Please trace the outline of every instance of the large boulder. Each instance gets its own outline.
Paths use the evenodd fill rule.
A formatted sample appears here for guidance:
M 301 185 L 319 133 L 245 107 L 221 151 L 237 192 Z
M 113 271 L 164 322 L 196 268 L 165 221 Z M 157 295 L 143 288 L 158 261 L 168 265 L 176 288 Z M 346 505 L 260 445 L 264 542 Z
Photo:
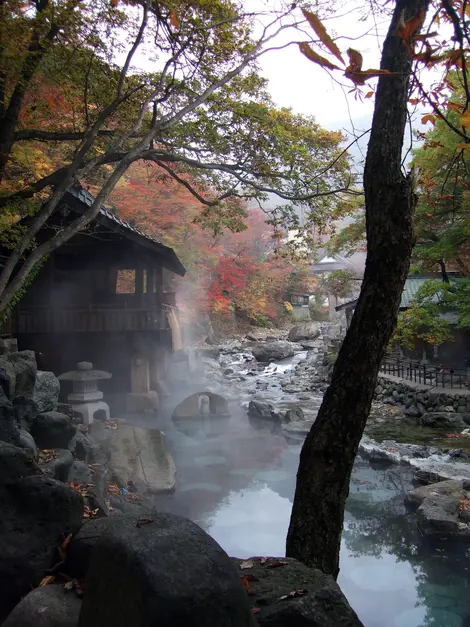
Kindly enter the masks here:
M 23 351 L 13 352 L 8 355 L 8 359 L 12 365 L 15 372 L 15 396 L 21 396 L 33 397 L 36 380 L 37 368 L 36 358 L 34 351 L 25 350 Z
M 240 576 L 249 575 L 249 600 L 260 627 L 364 627 L 333 578 L 316 569 L 310 568 L 292 558 L 252 558 L 248 560 L 234 559 L 233 561 L 237 567 Z
M 248 598 L 239 576 L 229 558 L 220 546 L 195 523 L 175 515 L 155 513 L 150 519 L 139 521 L 133 514 L 116 517 L 94 547 L 85 582 L 85 591 L 79 623 L 80 627 L 102 627 L 109 624 L 118 627 L 146 627 L 152 625 L 167 627 L 182 625 L 189 627 L 251 627 L 256 625 L 248 604 Z
M 320 334 L 320 327 L 318 323 L 313 321 L 309 321 L 295 326 L 290 330 L 287 337 L 289 341 L 296 342 L 300 342 L 304 340 L 314 340 L 318 338 Z
M 37 371 L 34 390 L 34 398 L 39 413 L 57 410 L 60 390 L 60 385 L 59 381 L 53 372 L 45 371 Z
M 19 429 L 19 447 L 26 450 L 32 457 L 36 460 L 38 456 L 38 450 L 35 442 L 33 438 L 29 432 L 23 429 Z
M 418 419 L 419 424 L 429 427 L 438 428 L 449 428 L 462 430 L 467 426 L 463 420 L 461 415 L 457 413 L 445 412 L 427 412 Z
M 452 496 L 456 494 L 460 500 L 463 493 L 463 488 L 460 481 L 452 480 L 448 480 L 423 486 L 408 491 L 405 497 L 405 503 L 411 507 L 418 507 L 429 497 Z
M 67 482 L 68 480 L 70 470 L 74 462 L 72 452 L 67 449 L 58 449 L 52 452 L 47 451 L 47 455 L 41 456 L 39 464 L 44 473 L 60 481 Z
M 20 444 L 20 433 L 16 422 L 15 413 L 12 402 L 6 396 L 2 388 L 0 388 L 0 441 L 2 441 L 19 446 Z
M 294 350 L 291 344 L 287 342 L 279 341 L 280 342 L 264 343 L 260 343 L 252 348 L 252 352 L 257 361 L 267 363 L 284 359 L 294 355 Z
M 162 433 L 158 430 L 143 429 L 126 425 L 121 425 L 113 433 L 110 445 L 111 450 L 110 471 L 119 485 L 127 486 L 130 482 L 137 486 L 140 493 L 151 492 L 157 493 L 170 491 L 174 489 L 176 481 L 176 468 L 171 454 L 167 447 Z
M 0 500 L 2 511 L 0 519 L 0 544 L 1 548 L 0 571 L 0 623 L 26 593 L 38 585 L 46 570 L 54 565 L 59 559 L 57 551 L 62 539 L 69 533 L 76 533 L 81 526 L 83 510 L 83 501 L 79 493 L 66 485 L 43 475 L 31 456 L 22 449 L 0 441 Z
M 263 420 L 268 420 L 276 422 L 281 422 L 281 417 L 279 413 L 275 411 L 274 407 L 269 403 L 261 401 L 253 400 L 249 402 L 248 411 L 248 416 L 251 418 Z
M 40 449 L 51 449 L 60 448 L 64 449 L 68 448 L 69 443 L 75 434 L 76 430 L 72 423 L 70 418 L 66 415 L 55 411 L 40 413 L 34 419 L 31 429 L 31 433 Z
M 21 600 L 8 617 L 2 627 L 77 627 L 81 606 L 81 601 L 74 592 L 67 592 L 62 586 L 54 585 L 49 585 L 34 589 Z
M 0 386 L 5 394 L 10 400 L 14 398 L 15 393 L 16 377 L 16 373 L 15 369 L 13 365 L 9 360 L 7 356 L 0 356 Z
M 426 536 L 435 536 L 440 537 L 459 534 L 459 523 L 458 516 L 461 497 L 457 494 L 451 494 L 449 495 L 442 495 L 430 496 L 424 500 L 417 511 L 417 519 L 418 527 L 421 533 Z

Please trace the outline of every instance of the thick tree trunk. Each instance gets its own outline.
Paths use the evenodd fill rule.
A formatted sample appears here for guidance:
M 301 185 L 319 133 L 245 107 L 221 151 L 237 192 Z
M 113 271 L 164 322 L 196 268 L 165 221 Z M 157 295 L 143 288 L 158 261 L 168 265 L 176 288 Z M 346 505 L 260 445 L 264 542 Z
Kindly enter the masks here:
M 395 326 L 402 291 L 409 267 L 413 244 L 412 217 L 416 199 L 413 192 L 413 181 L 402 174 L 401 165 L 411 63 L 406 47 L 396 35 L 397 24 L 403 11 L 406 20 L 416 16 L 419 9 L 428 9 L 425 0 L 398 0 L 383 49 L 381 67 L 395 74 L 379 78 L 374 114 L 364 174 L 368 254 L 361 294 L 350 326 L 339 353 L 333 372 L 331 384 L 326 392 L 316 421 L 306 439 L 301 452 L 294 503 L 287 540 L 287 555 L 337 577 L 339 570 L 339 555 L 345 503 L 349 490 L 350 475 L 370 409 L 381 363 Z

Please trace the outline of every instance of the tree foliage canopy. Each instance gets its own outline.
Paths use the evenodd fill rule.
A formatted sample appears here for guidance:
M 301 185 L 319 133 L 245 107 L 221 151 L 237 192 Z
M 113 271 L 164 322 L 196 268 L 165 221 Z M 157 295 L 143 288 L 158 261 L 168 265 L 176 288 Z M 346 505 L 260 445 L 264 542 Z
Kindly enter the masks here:
M 4 228 L 24 217 L 21 228 L 10 229 L 9 239 L 15 245 L 0 274 L 0 311 L 5 307 L 39 261 L 79 230 L 86 227 L 129 166 L 138 160 L 149 161 L 187 190 L 205 207 L 198 219 L 216 233 L 224 229 L 241 230 L 245 216 L 243 200 L 260 204 L 273 192 L 282 199 L 281 215 L 270 216 L 276 229 L 295 216 L 291 203 L 303 203 L 320 222 L 334 209 L 336 194 L 349 192 L 353 180 L 340 133 L 323 130 L 314 120 L 276 107 L 268 93 L 266 81 L 258 74 L 257 59 L 277 46 L 278 35 L 291 28 L 294 32 L 306 20 L 295 6 L 282 5 L 257 13 L 247 12 L 243 3 L 226 0 L 202 0 L 195 2 L 132 0 L 124 2 L 61 0 L 40 0 L 25 3 L 14 0 L 1 2 L 0 89 L 0 204 Z M 56 208 L 63 195 L 77 180 L 94 186 L 97 200 L 84 215 L 37 247 L 34 238 Z

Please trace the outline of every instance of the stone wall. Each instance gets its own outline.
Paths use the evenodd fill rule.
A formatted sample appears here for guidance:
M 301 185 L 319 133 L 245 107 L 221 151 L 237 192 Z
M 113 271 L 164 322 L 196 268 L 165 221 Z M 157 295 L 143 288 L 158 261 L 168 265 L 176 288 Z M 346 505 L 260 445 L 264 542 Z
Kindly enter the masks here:
M 439 412 L 445 407 L 452 407 L 454 412 L 462 414 L 470 414 L 470 390 L 464 389 L 451 389 L 436 387 L 432 387 L 390 375 L 380 374 L 376 391 L 376 400 L 386 403 L 406 406 L 408 415 L 422 415 L 427 412 Z

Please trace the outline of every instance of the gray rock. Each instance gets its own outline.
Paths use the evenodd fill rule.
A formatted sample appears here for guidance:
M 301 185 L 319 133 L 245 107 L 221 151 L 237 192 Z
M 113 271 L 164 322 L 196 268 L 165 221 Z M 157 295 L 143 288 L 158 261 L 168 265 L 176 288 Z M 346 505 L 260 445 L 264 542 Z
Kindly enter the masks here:
M 417 402 L 416 405 L 417 408 L 420 413 L 421 416 L 427 413 L 427 409 L 426 408 L 421 402 Z
M 69 468 L 67 482 L 72 483 L 86 485 L 92 483 L 92 473 L 86 463 L 79 461 L 73 461 L 72 457 L 72 463 Z M 67 451 L 71 458 L 72 456 L 70 452 L 71 451 Z
M 319 337 L 320 333 L 320 327 L 317 322 L 311 321 L 294 326 L 289 332 L 288 335 L 288 340 L 294 342 L 300 342 L 303 340 L 314 340 Z
M 15 374 L 15 396 L 24 395 L 22 396 L 33 397 L 36 379 L 37 367 L 36 359 L 34 351 L 25 350 L 23 351 L 14 352 L 9 354 L 8 359 L 14 368 Z
M 157 430 L 143 429 L 126 425 L 119 425 L 118 429 L 112 433 L 111 448 L 111 456 L 109 466 L 112 473 L 119 485 L 127 486 L 130 481 L 139 487 L 139 491 L 157 493 L 170 491 L 174 489 L 176 482 L 176 468 L 171 454 L 167 447 L 161 431 Z
M 86 521 L 78 532 L 71 540 L 67 549 L 66 558 L 63 568 L 63 572 L 74 578 L 83 579 L 86 575 L 93 550 L 100 537 L 111 529 L 117 518 L 108 518 L 105 517 Z M 134 516 L 134 522 L 137 517 Z
M 68 448 L 69 443 L 75 434 L 76 430 L 72 424 L 70 419 L 67 415 L 57 412 L 50 411 L 42 413 L 37 415 L 34 420 L 31 429 L 31 433 L 40 449 Z
M 257 579 L 249 582 L 251 595 L 247 596 L 251 605 L 258 610 L 255 616 L 260 627 L 364 627 L 333 578 L 314 568 L 310 568 L 291 558 L 268 558 L 266 565 L 261 565 L 260 558 L 250 558 L 254 566 L 247 571 L 239 569 L 243 560 L 232 558 L 240 575 L 248 573 Z M 293 598 L 282 598 L 297 590 L 305 590 L 306 594 Z M 269 564 L 281 561 L 286 564 L 277 568 L 268 568 Z
M 268 420 L 278 422 L 280 422 L 280 418 L 279 414 L 275 411 L 273 406 L 269 403 L 261 401 L 253 400 L 249 402 L 248 411 L 248 415 L 252 418 L 263 420 Z
M 19 429 L 19 446 L 23 449 L 27 450 L 36 461 L 38 454 L 38 450 L 34 439 L 29 432 L 23 429 Z
M 451 480 L 441 482 L 419 487 L 408 491 L 405 497 L 405 503 L 410 506 L 415 507 L 419 507 L 427 497 L 432 497 L 456 495 L 460 498 L 463 493 L 463 489 L 462 485 L 459 481 Z
M 44 476 L 38 467 L 25 450 L 0 441 L 0 502 L 2 506 L 2 515 L 0 519 L 0 543 L 1 549 L 0 572 L 0 623 L 26 593 L 38 585 L 46 569 L 51 568 L 58 560 L 57 549 L 64 534 L 77 532 L 82 523 L 83 502 L 79 493 L 64 484 Z
M 46 371 L 37 371 L 34 390 L 34 398 L 38 409 L 38 413 L 57 410 L 60 388 L 60 383 L 54 373 Z
M 15 394 L 16 376 L 16 371 L 13 365 L 5 355 L 0 358 L 0 388 L 2 388 L 5 395 L 11 400 L 13 399 Z
M 469 509 L 461 511 L 460 516 L 459 515 L 460 520 L 468 524 L 469 522 L 470 524 L 470 509 Z
M 465 424 L 462 420 L 461 416 L 456 413 L 442 412 L 428 412 L 421 416 L 418 422 L 423 426 L 426 426 L 436 428 L 452 428 L 461 429 L 465 428 Z
M 0 441 L 2 441 L 19 446 L 20 442 L 20 435 L 15 416 L 13 405 L 3 392 L 2 388 L 0 388 Z
M 285 412 L 283 419 L 283 422 L 288 423 L 292 422 L 296 422 L 305 420 L 305 416 L 303 411 L 300 407 L 297 407 L 289 409 Z
M 294 350 L 291 344 L 287 342 L 273 342 L 264 344 L 260 343 L 252 348 L 252 352 L 257 361 L 265 363 L 284 359 L 294 355 Z
M 102 627 L 106 625 L 141 627 L 157 624 L 161 627 L 173 627 L 180 624 L 189 627 L 229 626 L 234 627 L 253 627 L 256 623 L 250 611 L 247 594 L 230 559 L 220 546 L 197 525 L 179 516 L 155 513 L 150 523 L 137 525 L 135 516 L 120 516 L 110 519 L 111 525 L 94 546 L 85 582 L 86 587 L 79 623 L 80 627 Z
M 2 627 L 78 627 L 78 623 L 81 606 L 81 601 L 73 591 L 67 592 L 63 587 L 56 585 L 49 585 L 34 589 L 21 600 L 8 617 Z
M 422 415 L 421 414 L 417 407 L 413 402 L 410 406 L 405 409 L 404 414 L 410 417 L 418 418 Z
M 34 419 L 39 412 L 36 402 L 33 397 L 22 395 L 17 395 L 13 400 L 13 405 L 16 417 L 17 423 L 28 430 L 31 428 Z
M 52 476 L 59 481 L 68 482 L 69 472 L 74 462 L 72 454 L 68 449 L 59 449 L 55 451 L 56 454 L 56 458 L 48 462 L 39 464 L 46 474 Z
M 427 536 L 442 536 L 455 535 L 459 533 L 458 513 L 460 501 L 460 495 L 454 494 L 445 496 L 439 495 L 427 497 L 417 510 L 417 521 L 420 532 Z
M 99 447 L 93 440 L 93 439 L 78 430 L 68 444 L 68 448 L 72 453 L 76 459 L 89 463 L 93 461 Z

